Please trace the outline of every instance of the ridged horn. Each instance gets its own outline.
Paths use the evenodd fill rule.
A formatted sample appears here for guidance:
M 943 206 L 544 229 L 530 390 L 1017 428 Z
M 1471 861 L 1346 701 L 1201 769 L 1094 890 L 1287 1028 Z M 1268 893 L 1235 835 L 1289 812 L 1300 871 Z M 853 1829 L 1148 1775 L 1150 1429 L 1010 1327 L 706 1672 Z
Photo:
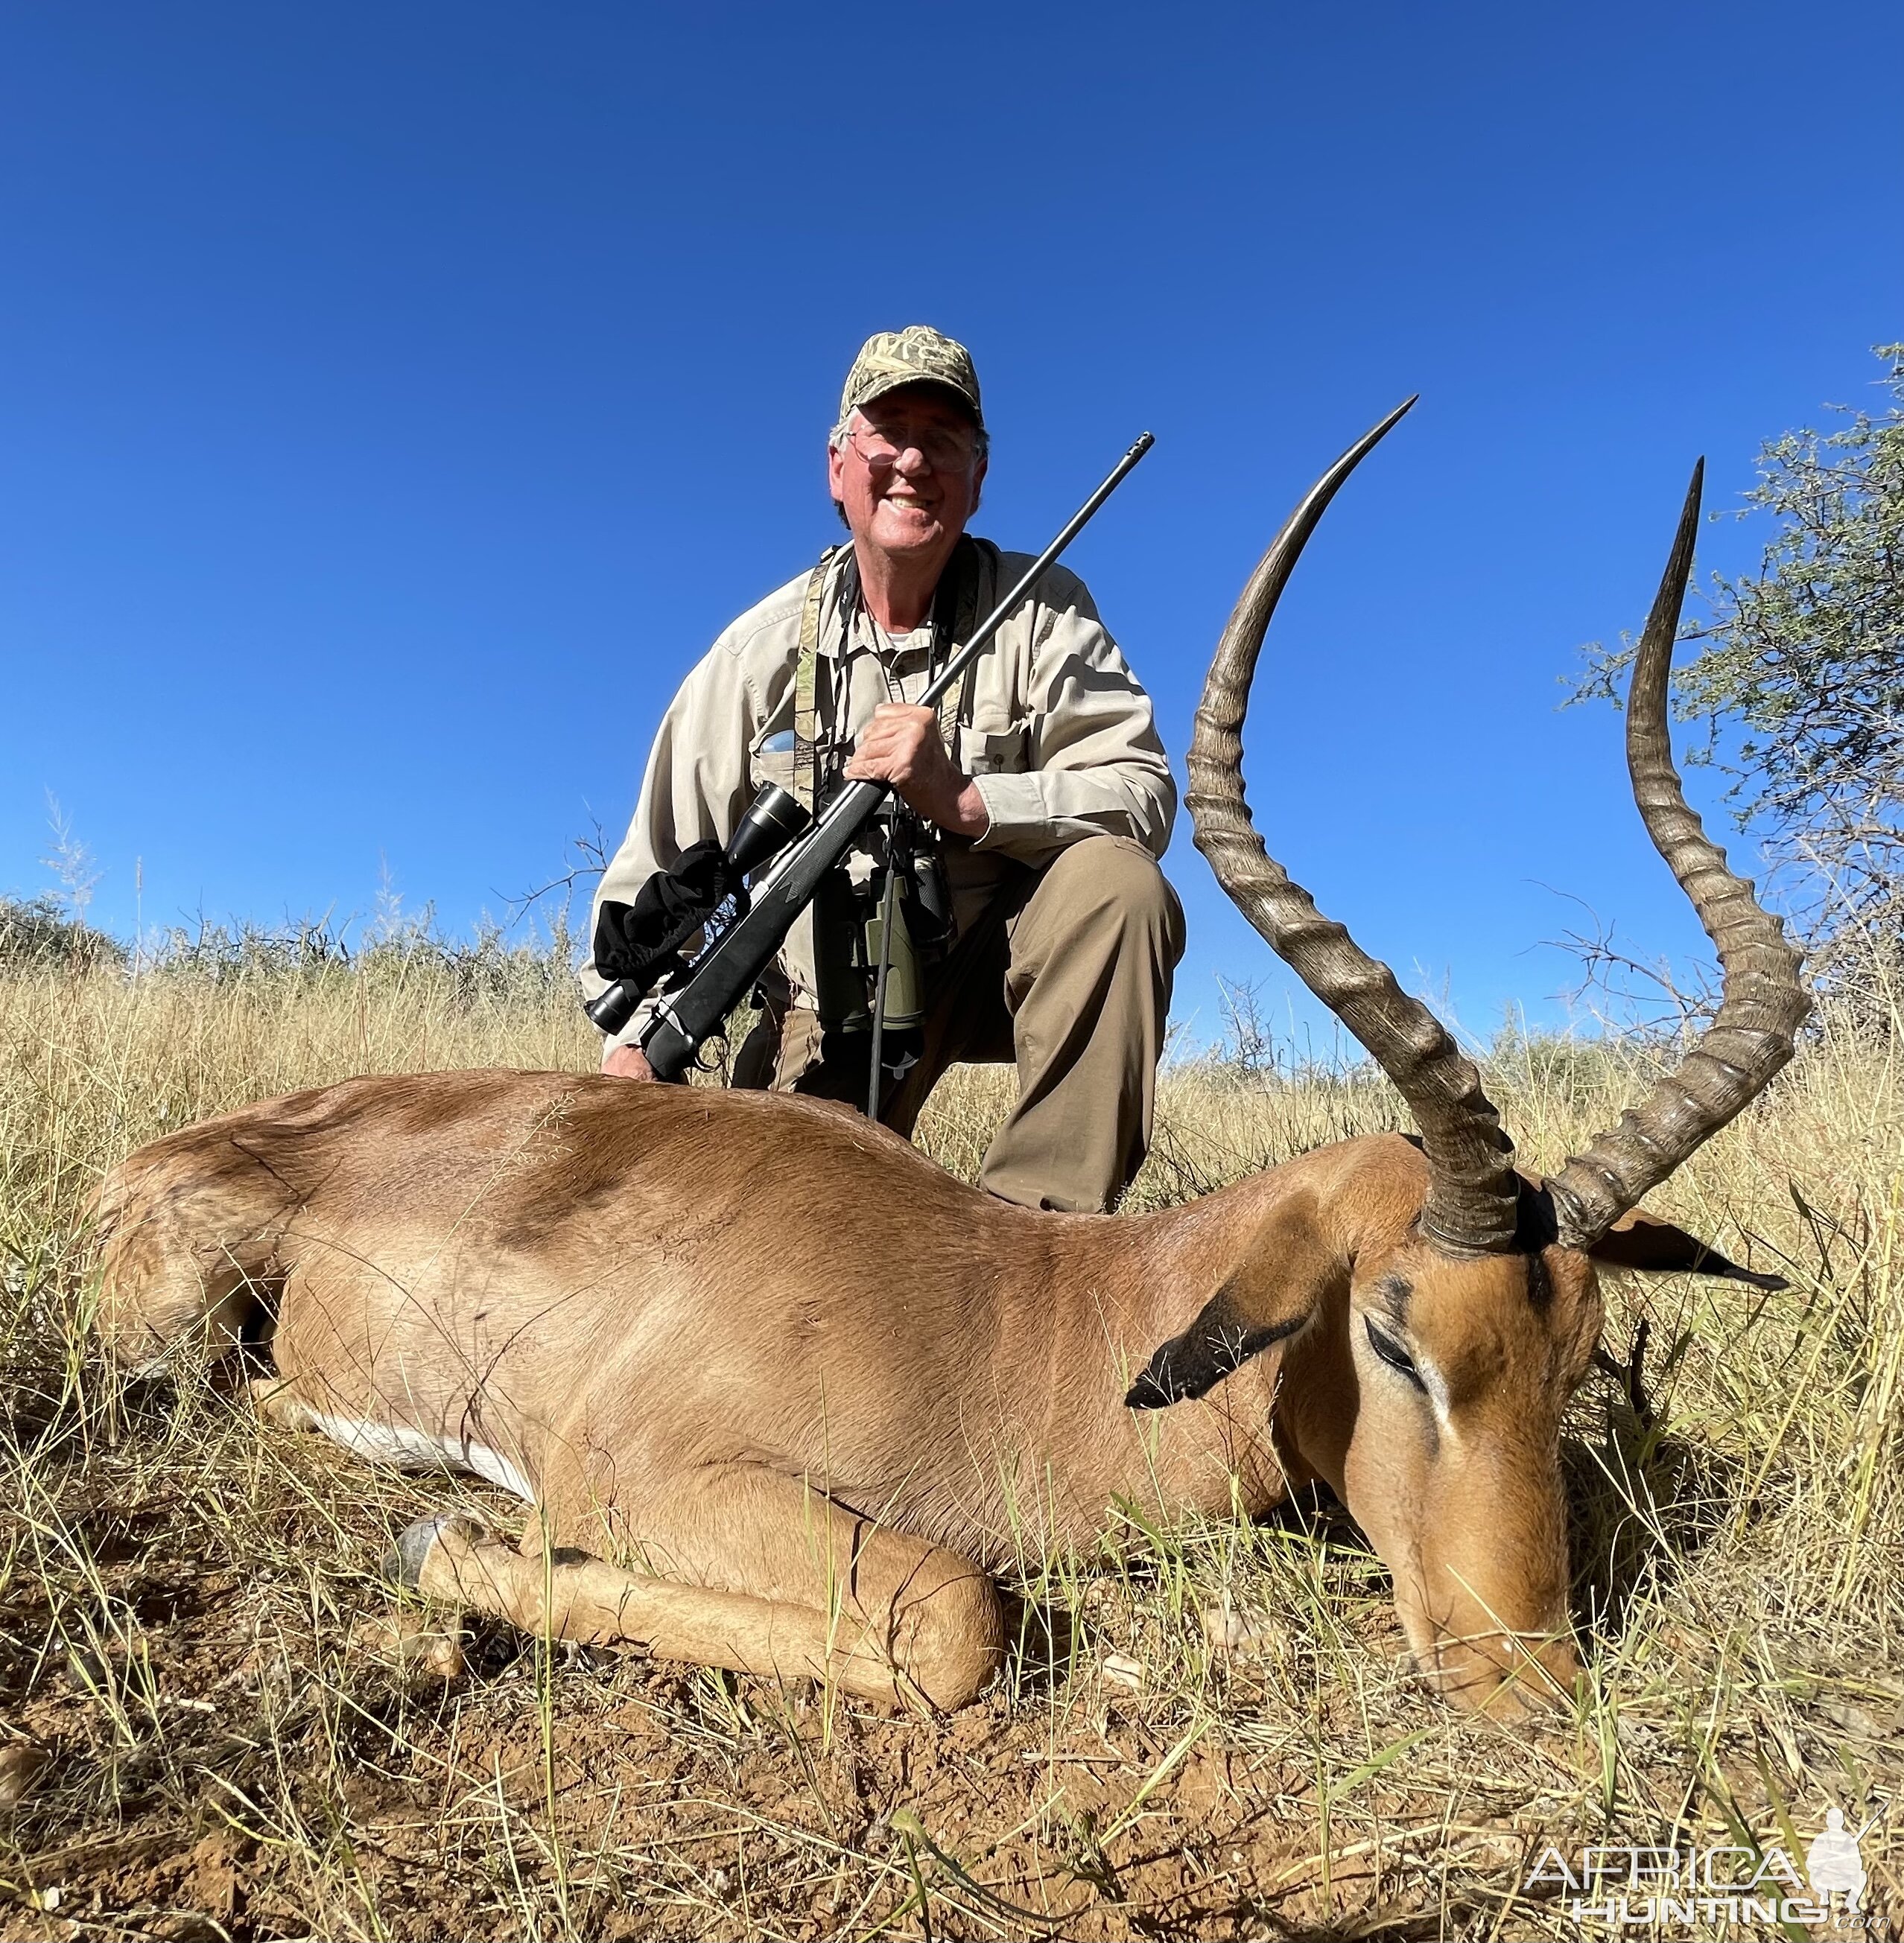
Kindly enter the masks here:
M 1355 467 L 1416 402 L 1411 397 L 1344 453 L 1295 508 L 1244 588 L 1216 649 L 1196 714 L 1187 764 L 1195 840 L 1225 892 L 1317 998 L 1340 1019 L 1393 1080 L 1417 1119 L 1430 1168 L 1430 1184 L 1420 1226 L 1442 1252 L 1463 1256 L 1508 1251 L 1514 1243 L 1518 1186 L 1511 1146 L 1474 1068 L 1427 1008 L 1402 993 L 1389 968 L 1362 952 L 1343 927 L 1321 916 L 1310 897 L 1270 855 L 1249 815 L 1241 772 L 1242 732 L 1254 671 L 1273 612 L 1303 548 L 1334 494 Z
M 1648 833 L 1687 895 L 1718 953 L 1722 971 L 1721 1002 L 1713 1023 L 1675 1073 L 1657 1082 L 1645 1098 L 1549 1181 L 1560 1242 L 1586 1250 L 1714 1133 L 1739 1113 L 1789 1060 L 1812 1002 L 1799 977 L 1800 955 L 1786 939 L 1780 922 L 1758 904 L 1752 883 L 1732 871 L 1686 801 L 1672 755 L 1668 704 L 1672 654 L 1692 560 L 1703 486 L 1703 459 L 1694 468 L 1664 576 L 1634 659 L 1627 711 L 1627 757 L 1635 800 Z

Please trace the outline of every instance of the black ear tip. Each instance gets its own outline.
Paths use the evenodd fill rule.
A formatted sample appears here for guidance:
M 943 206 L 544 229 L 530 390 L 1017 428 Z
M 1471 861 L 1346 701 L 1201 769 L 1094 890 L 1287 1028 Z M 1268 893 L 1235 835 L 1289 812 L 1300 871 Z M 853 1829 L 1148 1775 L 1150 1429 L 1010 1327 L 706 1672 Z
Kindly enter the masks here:
M 1769 1293 L 1784 1292 L 1792 1286 L 1788 1279 L 1780 1274 L 1752 1270 L 1713 1251 L 1708 1251 L 1691 1264 L 1693 1273 L 1737 1281 Z
M 1172 1399 L 1147 1371 L 1131 1386 L 1124 1399 L 1126 1407 L 1135 1410 L 1152 1410 L 1167 1406 Z

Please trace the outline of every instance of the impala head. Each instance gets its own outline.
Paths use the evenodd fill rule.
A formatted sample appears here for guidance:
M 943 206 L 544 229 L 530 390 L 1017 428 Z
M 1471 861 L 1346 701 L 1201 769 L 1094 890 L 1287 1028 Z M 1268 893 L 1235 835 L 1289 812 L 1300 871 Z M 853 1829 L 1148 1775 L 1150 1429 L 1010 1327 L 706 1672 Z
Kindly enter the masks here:
M 1809 1006 L 1795 951 L 1687 806 L 1672 760 L 1666 716 L 1669 664 L 1698 517 L 1701 472 L 1696 468 L 1666 572 L 1635 661 L 1628 716 L 1628 759 L 1641 818 L 1718 951 L 1724 993 L 1714 1024 L 1678 1069 L 1552 1177 L 1523 1176 L 1477 1072 L 1437 1020 L 1330 920 L 1268 854 L 1249 817 L 1241 775 L 1241 732 L 1254 665 L 1279 596 L 1308 536 L 1346 477 L 1409 407 L 1405 404 L 1344 455 L 1298 505 L 1245 586 L 1217 650 L 1198 712 L 1187 766 L 1196 840 L 1229 897 L 1388 1073 L 1415 1116 L 1420 1140 L 1363 1143 L 1321 1208 L 1273 1210 L 1249 1256 L 1185 1336 L 1159 1350 L 1132 1401 L 1160 1403 L 1199 1392 L 1247 1355 L 1282 1337 L 1304 1380 L 1284 1386 L 1291 1431 L 1304 1456 L 1335 1481 L 1395 1579 L 1397 1606 L 1417 1661 L 1442 1690 L 1470 1705 L 1488 1704 L 1511 1680 L 1521 1693 L 1571 1687 L 1568 1550 L 1559 1453 L 1560 1417 L 1598 1344 L 1602 1315 L 1595 1262 L 1729 1276 L 1776 1288 L 1638 1208 L 1641 1198 L 1751 1100 L 1787 1061 Z M 1315 1273 L 1291 1271 L 1304 1250 L 1325 1258 Z

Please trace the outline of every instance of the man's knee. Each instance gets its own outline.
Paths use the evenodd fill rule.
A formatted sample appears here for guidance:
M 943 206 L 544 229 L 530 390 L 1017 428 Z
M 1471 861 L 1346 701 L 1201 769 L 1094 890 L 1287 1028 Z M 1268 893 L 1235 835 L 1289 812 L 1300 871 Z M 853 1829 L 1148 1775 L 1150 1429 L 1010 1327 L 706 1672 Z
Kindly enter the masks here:
M 1038 895 L 1061 907 L 1067 929 L 1095 922 L 1116 923 L 1129 936 L 1154 941 L 1156 948 L 1174 965 L 1183 950 L 1184 925 L 1181 905 L 1156 861 L 1144 846 L 1126 837 L 1092 836 L 1068 846 L 1048 867 Z

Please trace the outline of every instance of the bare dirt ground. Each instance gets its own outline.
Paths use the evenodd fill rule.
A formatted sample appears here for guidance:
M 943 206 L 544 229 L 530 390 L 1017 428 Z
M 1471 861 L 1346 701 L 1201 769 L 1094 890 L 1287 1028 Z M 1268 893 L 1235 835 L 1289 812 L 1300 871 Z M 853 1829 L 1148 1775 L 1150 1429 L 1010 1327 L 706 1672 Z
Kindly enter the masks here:
M 1588 1843 L 1802 1854 L 1834 1805 L 1865 1833 L 1873 1935 L 1904 1935 L 1904 1482 L 1903 1129 L 1890 1036 L 1832 1024 L 1769 1100 L 1702 1154 L 1659 1205 L 1795 1285 L 1776 1298 L 1691 1281 L 1609 1282 L 1609 1347 L 1620 1358 L 1650 1321 L 1643 1416 L 1620 1382 L 1596 1374 L 1578 1399 L 1568 1453 L 1586 1681 L 1574 1703 L 1529 1725 L 1454 1715 L 1408 1680 L 1383 1570 L 1338 1509 L 1314 1503 L 1270 1524 L 1144 1534 L 1111 1517 L 1101 1556 L 1027 1565 L 1018 1650 L 981 1704 L 950 1720 L 890 1716 L 835 1694 L 547 1644 L 416 1607 L 382 1579 L 379 1556 L 410 1518 L 459 1502 L 510 1527 L 520 1509 L 481 1486 L 376 1472 L 315 1438 L 259 1426 L 242 1396 L 191 1377 L 127 1384 L 91 1358 L 84 1330 L 83 1196 L 106 1164 L 169 1125 L 345 1072 L 484 1064 L 576 1067 L 589 1056 L 565 993 L 469 993 L 429 978 L 155 981 L 48 972 L 0 976 L 0 1935 L 30 1937 L 1560 1937 L 1610 1934 L 1555 1877 L 1523 1888 L 1549 1844 L 1574 1865 Z M 1172 1200 L 1321 1140 L 1393 1122 L 1386 1091 L 1355 1078 L 1202 1072 L 1175 1077 L 1140 1201 Z M 1492 1076 L 1525 1149 L 1551 1163 L 1633 1089 L 1645 1057 L 1529 1048 L 1502 1054 Z M 955 1171 L 970 1171 L 1002 1101 L 1001 1076 L 975 1073 L 945 1091 L 921 1137 Z M 1697 1914 L 1645 1933 L 1684 1937 L 1794 1933 Z

